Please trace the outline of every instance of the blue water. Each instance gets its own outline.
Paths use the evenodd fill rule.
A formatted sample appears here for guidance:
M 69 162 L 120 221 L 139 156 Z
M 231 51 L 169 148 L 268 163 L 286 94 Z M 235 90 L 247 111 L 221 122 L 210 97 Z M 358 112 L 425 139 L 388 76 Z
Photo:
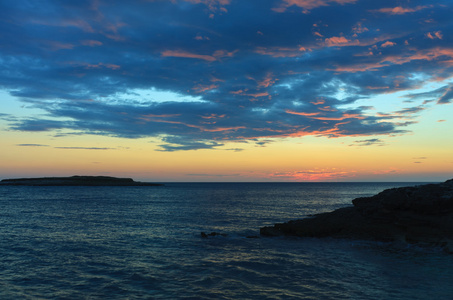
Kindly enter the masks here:
M 159 187 L 18 187 L 0 186 L 0 299 L 453 299 L 453 255 L 446 254 L 439 249 L 430 249 L 407 245 L 345 240 L 283 237 L 275 238 L 246 238 L 258 235 L 260 227 L 350 205 L 353 198 L 373 195 L 387 188 L 408 185 L 400 183 L 174 183 Z M 228 235 L 202 238 L 200 233 L 214 231 Z

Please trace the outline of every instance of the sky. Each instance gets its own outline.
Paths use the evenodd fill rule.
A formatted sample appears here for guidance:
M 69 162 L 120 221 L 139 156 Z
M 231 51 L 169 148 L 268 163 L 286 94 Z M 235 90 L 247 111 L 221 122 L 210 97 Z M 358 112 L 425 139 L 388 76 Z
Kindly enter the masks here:
M 49 176 L 92 175 L 128 177 L 143 181 L 169 182 L 238 181 L 289 182 L 322 181 L 443 181 L 453 177 L 453 24 L 453 2 L 449 0 L 172 0 L 40 0 L 0 1 L 0 178 Z

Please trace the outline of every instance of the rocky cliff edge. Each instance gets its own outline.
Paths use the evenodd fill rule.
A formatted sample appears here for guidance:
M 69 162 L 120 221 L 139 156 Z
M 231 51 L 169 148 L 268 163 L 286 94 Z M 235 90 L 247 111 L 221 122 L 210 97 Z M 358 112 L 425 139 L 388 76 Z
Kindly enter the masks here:
M 448 252 L 453 253 L 453 178 L 443 183 L 388 189 L 374 196 L 358 198 L 352 201 L 353 206 L 339 209 L 332 212 L 319 214 L 312 217 L 278 224 L 268 227 L 261 228 L 260 232 L 262 236 L 292 235 L 302 237 L 328 237 L 397 242 L 403 242 L 442 247 Z

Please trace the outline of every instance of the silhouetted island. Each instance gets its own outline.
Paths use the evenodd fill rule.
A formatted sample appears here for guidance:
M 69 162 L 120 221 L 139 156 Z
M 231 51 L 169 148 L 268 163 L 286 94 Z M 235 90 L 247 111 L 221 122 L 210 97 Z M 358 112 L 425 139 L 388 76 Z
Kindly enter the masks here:
M 33 186 L 161 186 L 162 184 L 143 182 L 136 182 L 130 178 L 119 178 L 107 176 L 73 176 L 69 177 L 52 177 L 30 178 L 6 179 L 0 181 L 0 185 Z
M 353 206 L 338 209 L 332 212 L 319 214 L 303 219 L 277 224 L 273 226 L 260 228 L 260 233 L 264 236 L 270 236 L 289 235 L 303 237 L 327 237 L 382 241 L 414 243 L 422 245 L 435 246 L 440 246 L 448 252 L 453 253 L 453 178 L 443 183 L 437 184 L 429 184 L 412 187 L 405 187 L 388 189 L 371 197 L 363 197 L 352 200 Z

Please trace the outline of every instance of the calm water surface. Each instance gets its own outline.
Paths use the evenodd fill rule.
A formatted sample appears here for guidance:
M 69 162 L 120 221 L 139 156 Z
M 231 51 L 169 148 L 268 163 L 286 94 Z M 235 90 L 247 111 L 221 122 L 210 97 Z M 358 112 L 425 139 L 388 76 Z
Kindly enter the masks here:
M 245 238 L 258 235 L 260 227 L 350 205 L 352 199 L 361 196 L 370 196 L 387 188 L 409 185 L 394 183 L 174 183 L 161 187 L 16 187 L 0 186 L 0 299 L 453 299 L 453 256 L 436 249 L 427 249 L 404 245 L 328 239 L 274 238 Z M 200 233 L 214 231 L 228 235 L 201 239 Z

